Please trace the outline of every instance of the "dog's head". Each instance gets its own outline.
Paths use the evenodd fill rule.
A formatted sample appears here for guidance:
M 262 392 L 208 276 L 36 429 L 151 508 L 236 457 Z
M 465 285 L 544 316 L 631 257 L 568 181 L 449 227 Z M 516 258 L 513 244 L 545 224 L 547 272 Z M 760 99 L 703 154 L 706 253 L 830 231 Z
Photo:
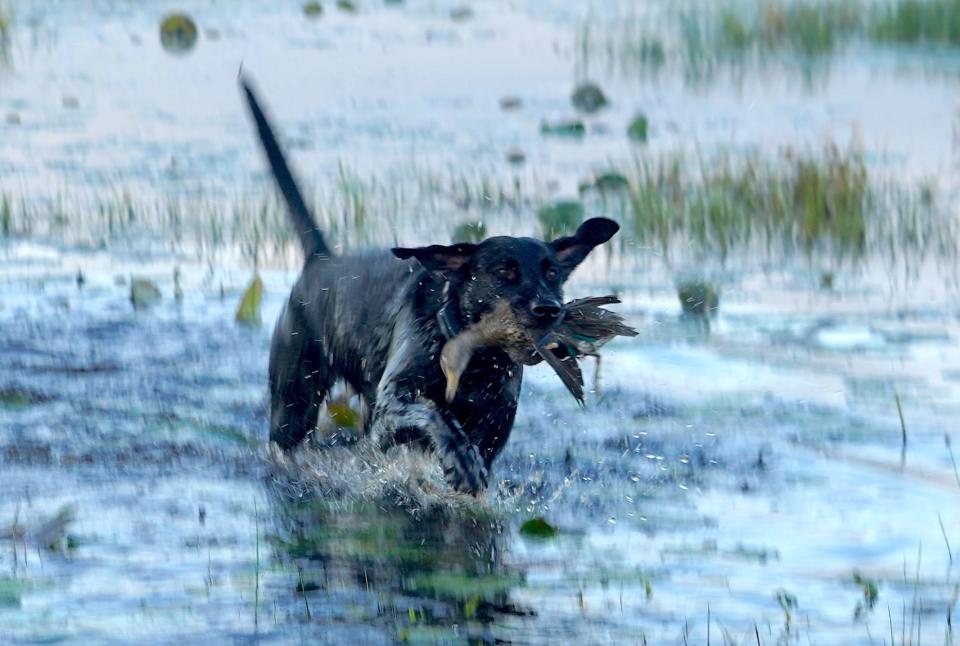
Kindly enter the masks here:
M 466 324 L 475 323 L 501 301 L 508 303 L 517 323 L 529 332 L 531 339 L 537 340 L 564 315 L 562 287 L 572 272 L 596 246 L 608 241 L 620 228 L 614 221 L 604 218 L 592 218 L 584 222 L 573 235 L 546 242 L 532 238 L 502 237 L 489 238 L 478 244 L 462 243 L 414 248 L 393 248 L 393 254 L 402 259 L 415 258 L 429 271 L 450 283 L 450 298 L 456 298 Z M 513 358 L 526 363 L 535 362 L 527 348 L 506 348 Z

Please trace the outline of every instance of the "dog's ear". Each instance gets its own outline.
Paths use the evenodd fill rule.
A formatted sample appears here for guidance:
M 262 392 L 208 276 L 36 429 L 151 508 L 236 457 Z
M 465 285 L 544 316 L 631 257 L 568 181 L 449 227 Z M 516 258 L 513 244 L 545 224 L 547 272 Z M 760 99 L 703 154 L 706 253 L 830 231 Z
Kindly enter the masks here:
M 464 268 L 477 249 L 477 245 L 470 243 L 459 243 L 448 246 L 440 245 L 431 245 L 426 247 L 410 248 L 393 248 L 392 253 L 398 258 L 402 259 L 415 258 L 429 271 L 441 273 L 445 275 L 455 274 Z
M 569 272 L 582 262 L 595 247 L 608 241 L 616 234 L 620 227 L 616 222 L 607 218 L 591 218 L 582 223 L 573 236 L 561 237 L 549 243 L 553 250 L 560 265 Z

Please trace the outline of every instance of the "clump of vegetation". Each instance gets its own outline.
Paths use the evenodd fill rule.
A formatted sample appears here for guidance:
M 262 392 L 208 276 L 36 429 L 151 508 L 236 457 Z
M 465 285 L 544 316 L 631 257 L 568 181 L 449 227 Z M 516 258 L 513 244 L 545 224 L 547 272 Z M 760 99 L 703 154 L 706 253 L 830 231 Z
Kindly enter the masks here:
M 5 47 L 9 41 L 12 18 L 10 11 L 6 6 L 0 5 L 0 48 Z
M 573 200 L 564 200 L 543 206 L 538 210 L 537 217 L 541 224 L 544 238 L 549 239 L 572 233 L 584 221 L 585 209 L 580 202 Z
M 781 588 L 775 592 L 775 597 L 784 615 L 784 629 L 786 636 L 792 635 L 793 627 L 796 613 L 799 607 L 796 596 L 788 591 Z
M 701 252 L 725 258 L 733 247 L 748 247 L 760 243 L 770 249 L 777 243 L 777 250 L 791 250 L 798 247 L 810 253 L 822 249 L 841 256 L 859 256 L 866 249 L 869 212 L 875 205 L 862 153 L 857 147 L 844 151 L 831 147 L 821 155 L 786 153 L 773 160 L 752 156 L 740 160 L 724 155 L 709 163 L 700 162 L 698 169 L 691 173 L 691 165 L 680 156 L 638 161 L 637 176 L 631 183 L 630 206 L 637 235 L 644 242 L 658 244 L 665 253 L 677 242 L 695 245 Z
M 718 52 L 735 53 L 751 48 L 761 52 L 771 53 L 783 50 L 790 50 L 809 56 L 829 53 L 834 49 L 839 36 L 851 34 L 859 27 L 859 7 L 851 0 L 835 0 L 831 2 L 810 2 L 804 0 L 793 3 L 765 3 L 759 13 L 748 16 L 728 7 L 721 9 L 717 33 L 707 36 L 716 40 L 709 46 Z
M 680 53 L 676 58 L 683 62 L 684 72 L 688 79 L 700 81 L 711 78 L 715 69 L 722 65 L 738 67 L 747 64 L 763 65 L 770 61 L 783 61 L 785 55 L 797 56 L 806 70 L 813 61 L 834 52 L 838 45 L 861 28 L 859 5 L 853 0 L 795 0 L 790 2 L 762 2 L 759 11 L 746 12 L 737 5 L 722 5 L 711 11 L 681 12 L 679 19 L 680 28 L 676 43 Z
M 627 134 L 630 139 L 639 143 L 646 143 L 648 138 L 648 118 L 643 114 L 638 114 L 632 119 L 627 128 Z
M 719 308 L 719 296 L 717 290 L 706 281 L 697 279 L 684 282 L 678 287 L 678 296 L 683 312 L 688 315 L 701 317 L 714 315 Z
M 901 43 L 931 43 L 955 46 L 960 46 L 960 0 L 899 0 L 879 8 L 872 14 L 869 29 L 869 37 L 882 42 L 887 41 Z
M 679 65 L 688 81 L 703 82 L 715 77 L 719 67 L 741 68 L 746 65 L 762 66 L 772 62 L 798 64 L 806 77 L 820 66 L 825 58 L 856 38 L 876 43 L 929 44 L 960 47 L 960 0 L 888 0 L 882 3 L 868 3 L 863 0 L 762 0 L 748 10 L 744 4 L 730 0 L 720 3 L 686 4 L 666 15 L 620 18 L 614 23 L 585 25 L 578 34 L 579 67 L 587 71 L 595 58 L 627 74 L 657 75 L 666 64 Z M 663 31 L 663 19 L 673 22 L 674 29 Z
M 467 242 L 478 243 L 487 237 L 487 232 L 486 225 L 481 221 L 473 221 L 460 224 L 455 228 L 451 237 L 453 242 Z
M 13 220 L 12 209 L 9 196 L 4 194 L 0 199 L 0 232 L 4 237 L 8 237 L 12 234 L 13 228 Z
M 9 62 L 10 56 L 10 48 L 12 36 L 13 16 L 12 11 L 4 4 L 0 4 L 0 64 L 5 64 Z M 8 123 L 10 118 L 8 117 Z
M 853 583 L 861 589 L 864 597 L 857 604 L 854 611 L 854 619 L 858 620 L 863 618 L 873 610 L 879 597 L 879 586 L 876 580 L 866 576 L 855 570 L 853 576 Z
M 554 200 L 546 197 L 556 190 L 535 180 L 507 179 L 483 170 L 440 170 L 416 166 L 375 178 L 361 177 L 341 166 L 338 176 L 313 188 L 311 205 L 327 238 L 340 249 L 397 244 L 400 238 L 435 242 L 438 229 L 465 240 L 486 237 L 486 229 L 501 222 L 519 234 L 536 232 L 546 238 L 569 234 L 584 220 L 586 207 L 631 225 L 634 235 L 623 240 L 661 251 L 669 264 L 680 258 L 725 260 L 730 253 L 759 258 L 801 252 L 820 261 L 856 260 L 867 254 L 881 254 L 907 272 L 929 258 L 939 262 L 957 260 L 957 222 L 943 216 L 932 186 L 913 186 L 869 176 L 862 152 L 856 146 L 843 150 L 831 146 L 822 151 L 786 152 L 770 156 L 721 150 L 706 160 L 679 153 L 648 153 L 638 147 L 633 167 L 607 167 L 580 183 L 580 199 Z M 291 266 L 302 261 L 282 200 L 267 186 L 259 196 L 196 195 L 139 201 L 121 187 L 95 194 L 61 193 L 42 200 L 0 191 L 0 236 L 38 236 L 74 244 L 106 246 L 149 237 L 165 248 L 214 262 L 236 253 L 252 266 Z M 458 213 L 455 223 L 471 225 L 455 229 L 449 214 Z M 836 271 L 838 267 L 817 266 L 822 271 Z

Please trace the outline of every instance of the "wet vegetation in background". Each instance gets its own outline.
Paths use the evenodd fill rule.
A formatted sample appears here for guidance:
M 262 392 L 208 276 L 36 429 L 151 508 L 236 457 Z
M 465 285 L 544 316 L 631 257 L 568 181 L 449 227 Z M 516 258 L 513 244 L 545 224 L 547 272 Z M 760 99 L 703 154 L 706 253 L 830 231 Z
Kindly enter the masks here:
M 776 65 L 799 68 L 808 76 L 824 69 L 829 57 L 840 53 L 853 44 L 923 48 L 942 48 L 950 52 L 960 46 L 960 2 L 952 0 L 757 0 L 740 2 L 725 0 L 719 2 L 682 3 L 663 10 L 626 16 L 614 23 L 589 22 L 581 28 L 577 47 L 580 69 L 598 71 L 597 65 L 629 74 L 652 75 L 679 69 L 689 82 L 712 83 L 718 70 L 727 69 L 742 73 L 746 68 Z
M 0 3 L 0 65 L 6 64 L 9 60 L 11 41 L 11 33 L 13 16 L 10 8 L 5 4 Z
M 919 265 L 928 260 L 952 265 L 957 256 L 955 224 L 947 205 L 939 202 L 932 182 L 905 183 L 871 173 L 861 148 L 855 144 L 843 149 L 831 145 L 820 151 L 788 149 L 774 155 L 721 150 L 711 155 L 639 152 L 622 168 L 597 174 L 582 181 L 578 198 L 551 199 L 545 187 L 464 170 L 448 174 L 422 169 L 411 175 L 396 175 L 383 179 L 363 179 L 342 167 L 333 187 L 317 190 L 314 205 L 328 238 L 345 248 L 391 245 L 402 235 L 427 240 L 439 229 L 447 229 L 450 239 L 475 241 L 502 231 L 524 231 L 549 238 L 570 234 L 589 215 L 608 215 L 629 226 L 623 238 L 662 253 L 666 259 L 733 259 L 787 257 L 855 262 L 874 255 L 896 266 Z M 142 204 L 120 190 L 111 195 L 79 200 L 63 195 L 46 204 L 7 194 L 0 196 L 0 236 L 37 236 L 107 248 L 149 235 L 161 244 L 210 262 L 238 251 L 251 266 L 292 263 L 298 255 L 282 204 L 273 194 L 228 203 L 201 197 L 168 200 L 162 204 Z
M 918 264 L 931 257 L 952 263 L 956 257 L 956 238 L 952 219 L 939 212 L 930 186 L 908 187 L 870 177 L 861 150 L 855 146 L 845 150 L 829 147 L 821 153 L 786 151 L 773 157 L 719 155 L 694 161 L 677 154 L 655 158 L 638 158 L 628 193 L 629 211 L 638 241 L 653 246 L 665 254 L 682 253 L 723 259 L 747 252 L 762 252 L 767 257 L 816 257 L 855 261 L 873 252 L 892 261 Z

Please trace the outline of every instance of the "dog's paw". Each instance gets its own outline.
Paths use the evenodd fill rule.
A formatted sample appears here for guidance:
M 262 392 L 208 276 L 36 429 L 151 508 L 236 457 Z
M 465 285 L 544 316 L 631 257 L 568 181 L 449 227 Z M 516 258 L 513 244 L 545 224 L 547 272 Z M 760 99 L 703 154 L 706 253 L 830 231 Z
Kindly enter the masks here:
M 466 446 L 457 446 L 449 445 L 442 451 L 441 464 L 447 482 L 458 491 L 476 496 L 487 488 L 487 470 L 476 446 L 472 444 Z

